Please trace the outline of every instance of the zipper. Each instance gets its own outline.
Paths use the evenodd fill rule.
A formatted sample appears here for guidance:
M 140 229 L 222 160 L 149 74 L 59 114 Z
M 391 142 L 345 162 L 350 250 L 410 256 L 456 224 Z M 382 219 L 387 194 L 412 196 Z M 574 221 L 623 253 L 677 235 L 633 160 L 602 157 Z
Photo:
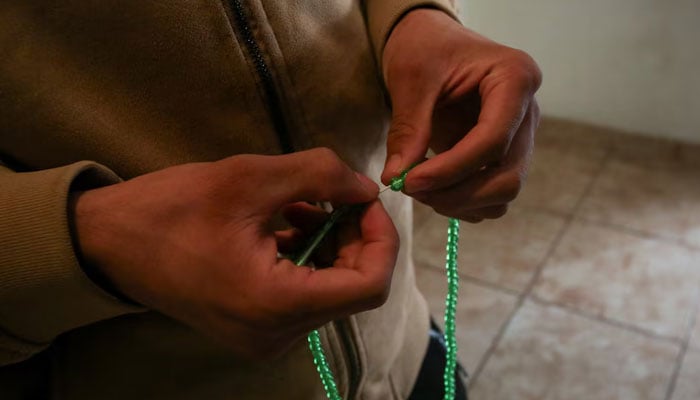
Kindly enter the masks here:
M 252 58 L 257 74 L 261 81 L 268 103 L 270 115 L 282 149 L 284 153 L 292 153 L 294 149 L 288 127 L 282 110 L 281 101 L 273 78 L 262 51 L 256 41 L 248 20 L 242 0 L 227 0 L 232 14 L 232 30 L 237 26 L 248 51 Z M 345 364 L 348 371 L 348 399 L 353 399 L 356 395 L 361 376 L 361 366 L 360 359 L 356 345 L 351 335 L 352 328 L 349 319 L 332 322 L 334 329 L 330 330 L 326 329 L 327 334 L 334 330 L 338 338 L 344 354 Z
M 346 366 L 348 370 L 348 394 L 347 399 L 355 399 L 360 381 L 361 366 L 358 351 L 350 332 L 352 328 L 351 323 L 349 319 L 344 319 L 342 320 L 334 321 L 333 324 L 345 356 Z
M 234 18 L 247 49 L 251 56 L 257 73 L 262 83 L 274 128 L 277 133 L 283 153 L 285 154 L 294 152 L 288 127 L 283 114 L 279 95 L 276 89 L 272 75 L 261 50 L 256 41 L 252 31 L 243 5 L 241 0 L 228 0 Z

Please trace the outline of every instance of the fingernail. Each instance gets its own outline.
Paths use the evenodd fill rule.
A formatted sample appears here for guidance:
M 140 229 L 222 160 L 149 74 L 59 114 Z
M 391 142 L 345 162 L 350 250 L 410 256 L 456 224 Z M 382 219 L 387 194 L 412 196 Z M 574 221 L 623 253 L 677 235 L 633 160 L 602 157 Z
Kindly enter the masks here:
M 361 173 L 355 172 L 355 174 L 360 182 L 366 189 L 366 190 L 374 195 L 374 194 L 378 193 L 379 188 L 377 184 L 373 181 Z
M 385 170 L 386 169 L 392 176 L 396 176 L 399 175 L 402 171 L 400 170 L 401 166 L 402 160 L 401 156 L 398 154 L 395 154 L 391 155 L 387 162 Z

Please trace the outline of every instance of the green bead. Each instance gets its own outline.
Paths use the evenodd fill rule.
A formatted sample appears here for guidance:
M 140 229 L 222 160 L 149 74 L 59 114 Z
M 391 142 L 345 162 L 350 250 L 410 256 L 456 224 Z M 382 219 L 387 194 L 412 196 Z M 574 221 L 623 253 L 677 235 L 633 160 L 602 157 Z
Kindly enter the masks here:
M 313 360 L 325 391 L 326 395 L 329 400 L 342 400 L 337 388 L 334 377 L 330 369 L 321 344 L 319 331 L 313 330 L 308 336 L 309 347 L 313 356 Z
M 419 163 L 414 163 L 408 168 L 402 172 L 399 176 L 392 178 L 389 185 L 390 189 L 397 192 L 402 191 L 405 185 L 405 181 L 407 176 L 411 169 L 413 169 Z
M 392 190 L 397 192 L 403 190 L 405 183 L 405 176 L 402 175 L 401 177 L 392 178 L 390 185 L 391 190 Z

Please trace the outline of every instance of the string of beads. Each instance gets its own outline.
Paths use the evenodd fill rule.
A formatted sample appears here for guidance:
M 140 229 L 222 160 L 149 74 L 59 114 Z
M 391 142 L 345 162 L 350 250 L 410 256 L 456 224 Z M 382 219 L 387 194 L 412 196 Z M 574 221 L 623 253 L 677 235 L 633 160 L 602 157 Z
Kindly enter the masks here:
M 332 372 L 328 364 L 321 342 L 318 330 L 313 330 L 308 336 L 307 338 L 311 352 L 313 356 L 313 360 L 325 391 L 328 399 L 331 400 L 342 400 L 340 395 Z
M 455 386 L 457 359 L 456 326 L 456 310 L 458 298 L 459 286 L 459 282 L 457 262 L 457 258 L 459 234 L 459 220 L 454 218 L 450 218 L 448 227 L 446 253 L 446 271 L 448 287 L 445 304 L 446 305 L 444 321 L 445 325 L 446 363 L 444 374 L 445 393 L 444 400 L 452 400 L 455 396 Z
M 444 373 L 444 400 L 453 400 L 455 396 L 455 386 L 457 358 L 456 327 L 456 310 L 458 298 L 459 284 L 457 269 L 457 257 L 459 234 L 459 219 L 450 218 L 447 235 L 446 258 L 446 271 L 448 287 L 445 304 L 445 316 L 444 321 L 445 327 L 446 363 Z M 318 330 L 313 330 L 308 336 L 308 341 L 315 365 L 328 399 L 333 400 L 342 400 L 340 395 L 332 372 L 328 364 L 321 342 Z M 392 179 L 389 186 L 392 190 L 398 192 L 404 188 L 406 176 L 413 166 L 400 173 L 401 175 Z M 297 266 L 303 263 L 297 262 Z

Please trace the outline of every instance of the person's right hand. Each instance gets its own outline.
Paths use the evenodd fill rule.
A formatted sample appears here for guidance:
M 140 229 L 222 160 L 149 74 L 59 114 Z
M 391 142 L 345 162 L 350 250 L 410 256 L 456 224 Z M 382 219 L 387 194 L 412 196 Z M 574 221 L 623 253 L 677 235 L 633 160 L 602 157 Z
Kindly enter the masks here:
M 282 156 L 238 155 L 217 162 L 182 165 L 147 174 L 119 184 L 79 193 L 74 204 L 74 221 L 77 239 L 86 262 L 99 269 L 121 292 L 144 305 L 177 319 L 223 342 L 243 357 L 272 357 L 280 354 L 311 330 L 329 321 L 380 306 L 387 298 L 398 249 L 398 235 L 388 215 L 378 200 L 378 186 L 368 179 L 354 172 L 329 149 L 316 149 Z M 312 219 L 318 219 L 318 212 L 296 203 L 301 201 L 330 201 L 336 204 L 369 203 L 356 227 L 344 230 L 337 257 L 331 268 L 317 269 L 295 266 L 291 261 L 278 258 L 278 247 L 293 242 L 294 231 L 275 232 L 268 226 L 272 216 L 292 203 L 291 212 L 298 221 L 306 213 Z

